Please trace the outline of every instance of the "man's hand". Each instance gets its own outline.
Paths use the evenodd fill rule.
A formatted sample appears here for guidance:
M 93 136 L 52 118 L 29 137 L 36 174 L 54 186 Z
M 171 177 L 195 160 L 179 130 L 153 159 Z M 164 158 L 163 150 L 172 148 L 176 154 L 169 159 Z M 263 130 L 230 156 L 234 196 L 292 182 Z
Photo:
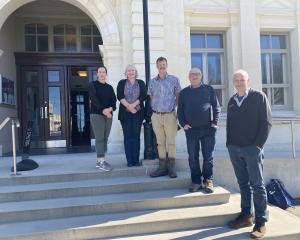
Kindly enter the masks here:
M 184 130 L 189 130 L 187 129 L 193 128 L 188 124 L 187 123 L 184 127 Z
M 212 123 L 211 126 L 212 127 L 217 129 L 218 127 L 216 124 Z

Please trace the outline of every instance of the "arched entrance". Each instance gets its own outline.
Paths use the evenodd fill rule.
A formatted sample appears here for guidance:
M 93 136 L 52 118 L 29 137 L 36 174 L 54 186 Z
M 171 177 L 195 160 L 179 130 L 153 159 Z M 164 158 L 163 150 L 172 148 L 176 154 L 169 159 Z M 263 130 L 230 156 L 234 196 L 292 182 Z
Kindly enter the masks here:
M 14 53 L 16 61 L 18 104 L 18 115 L 22 122 L 22 128 L 20 132 L 24 133 L 28 121 L 34 121 L 33 136 L 33 142 L 32 146 L 40 148 L 73 146 L 90 144 L 89 110 L 88 87 L 88 82 L 94 80 L 96 67 L 103 62 L 99 52 L 99 44 L 105 51 L 105 44 L 118 46 L 120 42 L 117 25 L 108 1 L 96 1 L 68 0 L 64 1 L 52 0 L 46 2 L 26 0 L 22 1 L 9 1 L 2 5 L 0 0 L 0 29 L 12 18 L 18 33 L 17 41 Z M 22 140 L 22 133 L 19 138 Z

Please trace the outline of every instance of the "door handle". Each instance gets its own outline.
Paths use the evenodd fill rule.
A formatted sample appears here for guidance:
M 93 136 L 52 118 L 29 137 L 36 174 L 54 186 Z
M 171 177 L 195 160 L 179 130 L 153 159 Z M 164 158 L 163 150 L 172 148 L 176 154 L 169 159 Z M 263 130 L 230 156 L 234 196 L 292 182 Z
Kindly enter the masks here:
M 44 114 L 43 107 L 40 107 L 40 118 L 43 119 L 44 119 Z
M 45 107 L 45 119 L 49 118 L 48 117 L 48 107 Z

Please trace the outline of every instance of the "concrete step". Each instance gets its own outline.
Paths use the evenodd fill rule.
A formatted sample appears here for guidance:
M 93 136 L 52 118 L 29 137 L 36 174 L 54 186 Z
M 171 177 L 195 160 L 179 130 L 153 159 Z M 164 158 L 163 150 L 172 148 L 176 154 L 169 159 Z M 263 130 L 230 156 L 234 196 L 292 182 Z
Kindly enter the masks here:
M 67 170 L 63 172 L 55 174 L 56 173 L 46 173 L 42 171 L 36 171 L 22 172 L 22 175 L 13 177 L 4 175 L 0 176 L 0 186 L 9 186 L 18 185 L 35 184 L 56 182 L 81 181 L 79 180 L 93 179 L 112 178 L 117 177 L 140 176 L 148 175 L 148 172 L 156 166 L 138 167 L 134 167 L 130 168 L 124 167 L 117 168 L 110 172 L 105 172 L 95 168 L 95 163 L 86 171 L 80 171 L 68 172 Z M 65 165 L 63 168 L 66 169 Z
M 0 223 L 20 221 L 26 221 L 42 219 L 61 218 L 67 217 L 82 216 L 123 212 L 143 210 L 149 210 L 169 208 L 186 207 L 215 204 L 220 204 L 228 202 L 230 196 L 229 192 L 221 187 L 216 187 L 214 194 L 205 194 L 201 192 L 194 193 L 192 194 L 187 192 L 187 189 L 182 189 L 160 190 L 137 193 L 124 193 L 92 196 L 78 197 L 62 198 L 42 200 L 27 201 L 0 203 Z
M 178 178 L 174 179 L 170 179 L 169 177 L 151 178 L 148 176 L 115 177 L 92 179 L 86 179 L 78 181 L 45 183 L 39 184 L 13 185 L 11 186 L 0 186 L 0 202 L 37 200 L 81 196 L 91 196 L 108 194 L 119 193 L 125 193 L 140 192 L 156 190 L 181 188 L 185 188 L 187 189 L 190 183 L 190 173 L 186 172 L 178 172 Z
M 195 230 L 181 231 L 170 231 L 162 233 L 154 233 L 142 235 L 131 236 L 112 238 L 110 239 L 117 240 L 152 240 L 156 239 L 163 240 L 172 240 L 176 239 L 185 240 L 197 240 L 226 239 L 242 240 L 251 239 L 249 234 L 252 230 L 252 227 L 249 227 L 236 230 L 231 229 L 224 225 L 222 226 L 214 227 L 200 228 Z M 264 239 L 281 240 L 300 240 L 300 218 L 288 213 L 285 211 L 278 208 L 269 206 L 269 220 L 266 225 L 267 229 L 267 232 Z
M 79 239 L 111 239 L 114 237 L 138 234 L 144 235 L 168 231 L 176 231 L 226 225 L 225 224 L 237 216 L 237 206 L 229 203 L 219 205 L 196 207 L 168 209 L 128 212 L 122 213 L 108 214 L 93 216 L 67 218 L 59 219 L 35 221 L 18 223 L 0 224 L 0 239 L 28 240 L 57 239 L 63 240 L 68 239 L 76 240 Z M 160 238 L 151 238 L 155 240 Z M 199 201 L 202 199 L 198 196 Z M 198 192 L 196 195 L 202 194 Z
M 99 239 L 132 240 L 172 240 L 176 239 L 185 240 L 194 240 L 203 239 L 207 240 L 216 239 L 249 239 L 249 233 L 252 228 L 250 227 L 237 230 L 227 229 L 226 223 L 236 217 L 239 211 L 239 198 L 238 194 L 233 194 L 228 203 L 215 206 L 207 206 L 184 208 L 129 212 L 123 213 L 115 213 L 100 215 L 68 218 L 0 224 L 0 240 L 78 240 Z M 269 221 L 267 224 L 267 233 L 264 239 L 273 239 L 296 240 L 300 239 L 300 218 L 278 208 L 269 206 Z

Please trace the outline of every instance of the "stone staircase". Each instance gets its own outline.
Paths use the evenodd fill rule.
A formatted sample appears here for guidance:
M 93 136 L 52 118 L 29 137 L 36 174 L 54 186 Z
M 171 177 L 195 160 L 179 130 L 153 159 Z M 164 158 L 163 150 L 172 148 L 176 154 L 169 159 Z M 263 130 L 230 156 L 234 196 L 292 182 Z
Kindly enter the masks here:
M 81 239 L 128 239 L 132 240 L 143 239 L 205 239 L 215 239 L 216 234 L 227 235 L 224 239 L 245 239 L 248 235 L 249 228 L 240 232 L 232 231 L 224 227 L 228 221 L 236 217 L 239 211 L 239 200 L 237 196 L 230 197 L 230 192 L 217 185 L 213 194 L 205 194 L 201 192 L 193 193 L 188 193 L 187 189 L 190 183 L 190 175 L 188 171 L 184 170 L 178 172 L 178 178 L 172 179 L 165 177 L 152 179 L 148 177 L 148 172 L 156 166 L 146 164 L 142 167 L 130 168 L 119 167 L 111 172 L 94 171 L 71 173 L 63 173 L 14 177 L 0 177 L 0 239 L 46 240 Z M 295 231 L 279 234 L 286 239 L 300 239 L 300 220 L 290 214 L 289 218 L 299 223 L 295 225 Z M 270 234 L 269 238 L 278 236 Z

